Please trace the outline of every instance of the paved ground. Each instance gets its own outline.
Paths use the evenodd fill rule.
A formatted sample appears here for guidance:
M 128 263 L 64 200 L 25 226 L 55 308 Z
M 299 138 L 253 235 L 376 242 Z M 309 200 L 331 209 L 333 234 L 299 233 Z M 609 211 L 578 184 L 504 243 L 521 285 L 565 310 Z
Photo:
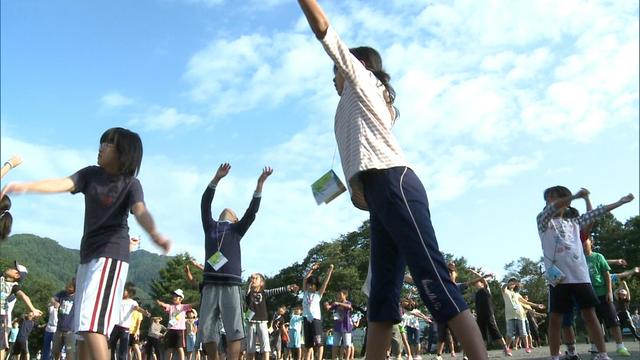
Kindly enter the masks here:
M 532 353 L 528 354 L 522 350 L 514 351 L 512 357 L 505 357 L 501 350 L 493 350 L 489 352 L 489 359 L 505 359 L 514 360 L 518 359 L 535 360 L 546 360 L 550 359 L 548 346 L 538 348 L 534 348 Z M 625 357 L 617 356 L 615 352 L 615 343 L 607 343 L 607 348 L 610 357 L 615 360 L 640 360 L 640 342 L 626 341 L 625 344 L 628 350 L 632 353 L 632 357 Z M 589 353 L 590 345 L 582 344 L 577 344 L 578 355 L 584 360 L 588 360 L 592 359 L 592 355 Z M 455 358 L 453 358 L 449 355 L 445 354 L 443 356 L 443 360 L 463 360 L 460 354 Z M 435 359 L 435 355 L 423 355 L 422 360 L 430 360 Z M 561 350 L 564 351 L 564 345 Z

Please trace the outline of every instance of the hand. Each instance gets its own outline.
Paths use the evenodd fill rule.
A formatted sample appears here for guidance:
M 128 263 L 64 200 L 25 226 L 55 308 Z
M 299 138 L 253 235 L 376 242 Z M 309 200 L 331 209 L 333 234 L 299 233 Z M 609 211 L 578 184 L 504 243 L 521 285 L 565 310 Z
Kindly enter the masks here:
M 272 175 L 273 171 L 274 170 L 270 167 L 264 167 L 262 172 L 258 180 L 259 183 L 264 183 L 269 176 Z
M 545 309 L 545 305 L 543 304 L 538 304 L 537 306 L 540 310 L 544 310 Z
M 214 177 L 214 181 L 217 182 L 228 174 L 231 168 L 231 165 L 228 163 L 224 163 L 220 165 Z
M 168 254 L 171 248 L 171 242 L 168 238 L 163 235 L 158 233 L 155 233 L 151 235 L 151 236 L 156 245 L 162 249 L 165 255 Z
M 334 269 L 334 265 L 332 264 L 329 265 L 329 270 L 333 270 Z
M 586 188 L 581 188 L 576 195 L 577 197 L 584 198 L 588 197 L 590 193 Z
M 315 270 L 314 271 L 319 269 L 320 267 L 320 263 L 314 263 L 311 268 L 311 270 Z
M 26 190 L 24 186 L 20 183 L 13 182 L 8 184 L 2 189 L 2 192 L 0 198 L 1 198 L 8 194 L 15 194 L 24 193 Z
M 130 240 L 129 250 L 130 252 L 134 251 L 138 248 L 140 243 L 140 239 L 138 238 L 131 237 Z
M 291 284 L 293 285 L 289 285 L 289 291 L 295 293 L 297 293 L 299 290 L 299 286 L 296 284 Z
M 619 259 L 616 261 L 617 265 L 623 266 L 627 266 L 627 264 L 626 260 L 623 259 Z
M 622 197 L 622 198 L 618 201 L 623 204 L 631 202 L 634 198 L 633 194 L 629 193 L 628 195 Z
M 17 154 L 13 154 L 7 162 L 9 163 L 12 169 L 15 168 L 21 164 L 23 160 L 21 156 Z
M 188 262 L 186 265 L 185 263 L 184 269 L 186 275 L 187 273 L 187 276 L 191 274 Z
M 43 314 L 43 312 L 38 309 L 34 309 L 32 313 L 34 317 L 41 317 Z

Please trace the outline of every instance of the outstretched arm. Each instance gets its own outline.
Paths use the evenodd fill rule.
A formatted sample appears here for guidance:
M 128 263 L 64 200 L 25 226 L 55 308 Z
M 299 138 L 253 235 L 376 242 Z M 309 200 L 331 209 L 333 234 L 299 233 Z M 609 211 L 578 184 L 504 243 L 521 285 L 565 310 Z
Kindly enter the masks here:
M 621 281 L 623 289 L 625 289 L 628 295 L 627 296 L 630 302 L 631 300 L 631 294 L 630 292 L 627 284 L 626 281 L 623 280 Z
M 0 171 L 0 179 L 4 177 L 9 171 L 15 168 L 21 164 L 22 163 L 22 159 L 20 155 L 12 155 L 11 158 L 4 163 Z
M 132 207 L 132 211 L 137 221 L 150 236 L 156 245 L 163 250 L 165 254 L 168 253 L 171 247 L 171 241 L 166 237 L 158 232 L 156 228 L 155 223 L 151 215 L 143 202 L 136 202 Z
M 35 308 L 32 303 L 29 297 L 21 290 L 20 290 L 16 292 L 16 296 L 20 298 L 24 303 L 29 310 L 37 317 L 42 316 L 43 312 L 38 309 Z
M 72 192 L 74 189 L 74 183 L 70 177 L 63 177 L 65 178 L 40 180 L 39 181 L 20 183 L 10 183 L 5 186 L 2 191 L 2 195 L 16 193 L 53 193 Z
M 629 193 L 628 195 L 622 197 L 618 201 L 608 205 L 600 206 L 594 210 L 588 212 L 582 215 L 578 218 L 578 222 L 581 227 L 583 227 L 592 223 L 604 214 L 613 210 L 620 206 L 625 204 L 631 202 L 634 198 L 633 194 Z
M 232 166 L 228 163 L 222 163 L 219 167 L 214 176 L 208 185 L 203 194 L 201 201 L 201 217 L 203 228 L 205 232 L 207 231 L 209 226 L 213 220 L 211 209 L 213 199 L 218 182 L 228 174 Z
M 329 23 L 328 19 L 323 10 L 315 0 L 298 0 L 299 4 L 308 22 L 311 29 L 315 35 L 319 39 L 323 39 L 326 33 Z
M 334 265 L 332 264 L 330 265 L 329 266 L 329 270 L 323 283 L 320 290 L 320 296 L 324 296 L 323 295 L 325 292 L 328 284 L 332 275 L 332 273 L 334 269 Z
M 255 219 L 255 217 L 259 208 L 262 191 L 264 183 L 267 179 L 273 172 L 273 169 L 269 167 L 265 167 L 262 172 L 257 181 L 256 188 L 250 204 L 244 215 L 242 217 L 238 222 L 238 232 L 243 236 Z

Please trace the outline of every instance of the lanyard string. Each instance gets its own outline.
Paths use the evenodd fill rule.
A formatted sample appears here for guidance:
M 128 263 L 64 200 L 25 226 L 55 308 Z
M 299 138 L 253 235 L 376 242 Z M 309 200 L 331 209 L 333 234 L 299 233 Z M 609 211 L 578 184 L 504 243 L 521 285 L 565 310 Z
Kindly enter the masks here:
M 337 149 L 337 145 L 334 149 L 333 157 L 332 158 L 331 168 L 333 171 L 334 163 L 335 165 L 335 160 Z
M 219 252 L 224 241 L 224 237 L 226 233 L 226 227 L 223 231 L 221 239 L 218 241 L 217 246 L 218 249 L 216 250 Z M 218 236 L 218 227 L 216 227 L 216 239 Z

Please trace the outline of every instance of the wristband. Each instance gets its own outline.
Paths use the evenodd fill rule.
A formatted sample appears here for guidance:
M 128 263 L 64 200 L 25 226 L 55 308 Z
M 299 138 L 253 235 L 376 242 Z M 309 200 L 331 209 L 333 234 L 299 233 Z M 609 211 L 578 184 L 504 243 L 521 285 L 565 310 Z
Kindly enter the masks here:
M 208 188 L 209 188 L 213 190 L 215 190 L 217 185 L 217 183 L 213 180 L 208 184 Z
M 10 169 L 13 169 L 14 168 L 13 164 L 9 161 L 7 161 L 3 164 L 5 165 L 9 165 Z

